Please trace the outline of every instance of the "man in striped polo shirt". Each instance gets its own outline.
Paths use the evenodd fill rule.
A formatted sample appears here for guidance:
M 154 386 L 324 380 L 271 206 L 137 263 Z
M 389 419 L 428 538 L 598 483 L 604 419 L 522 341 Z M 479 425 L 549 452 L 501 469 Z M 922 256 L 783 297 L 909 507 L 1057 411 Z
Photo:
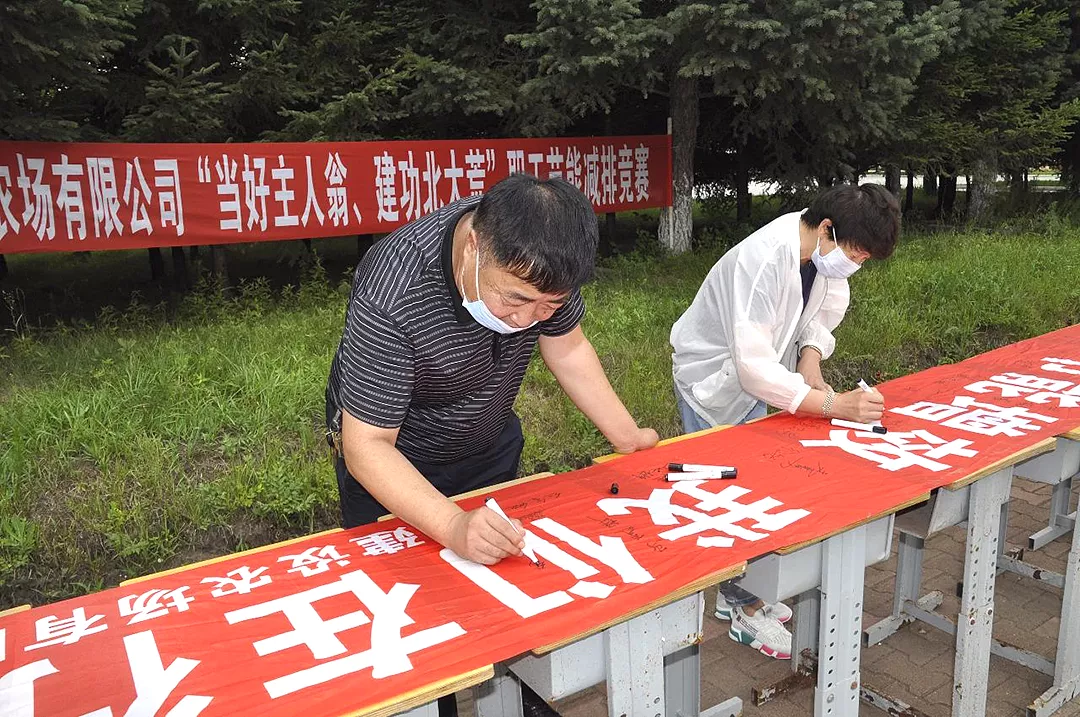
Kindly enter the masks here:
M 512 407 L 535 346 L 565 392 L 620 453 L 652 447 L 658 441 L 655 430 L 638 427 L 610 386 L 595 352 L 579 326 L 585 309 L 578 289 L 592 277 L 598 239 L 597 222 L 588 199 L 567 181 L 516 174 L 498 183 L 483 196 L 458 200 L 395 231 L 367 252 L 355 273 L 343 336 L 332 365 L 326 395 L 328 428 L 332 437 L 344 527 L 356 527 L 390 511 L 466 559 L 489 565 L 521 552 L 523 536 L 486 507 L 465 512 L 445 497 L 515 479 L 524 440 Z

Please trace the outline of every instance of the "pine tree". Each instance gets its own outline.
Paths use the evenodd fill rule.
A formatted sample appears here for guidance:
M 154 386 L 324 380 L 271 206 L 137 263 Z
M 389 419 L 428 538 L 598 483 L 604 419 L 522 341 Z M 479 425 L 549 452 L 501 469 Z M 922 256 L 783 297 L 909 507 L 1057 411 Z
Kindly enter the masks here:
M 125 139 L 141 142 L 210 142 L 223 140 L 221 109 L 225 96 L 221 83 L 209 79 L 218 68 L 218 62 L 199 67 L 199 50 L 196 42 L 188 36 L 169 36 L 162 42 L 170 63 L 163 67 L 149 61 L 145 63 L 155 76 L 146 85 L 144 103 L 123 121 Z
M 544 99 L 554 108 L 540 118 L 554 126 L 562 116 L 609 110 L 620 86 L 646 93 L 667 92 L 673 127 L 675 206 L 661 221 L 661 241 L 674 252 L 688 249 L 692 232 L 691 197 L 700 100 L 704 95 L 727 99 L 732 110 L 731 136 L 743 157 L 752 143 L 761 149 L 775 178 L 816 176 L 826 183 L 851 171 L 852 148 L 889 132 L 891 118 L 909 97 L 919 69 L 961 22 L 957 1 L 949 0 L 909 14 L 900 0 L 883 0 L 853 4 L 835 0 L 793 3 L 740 0 L 701 2 L 622 0 L 537 0 L 537 30 L 511 39 L 541 55 L 538 77 L 526 85 L 525 92 Z
M 141 0 L 83 0 L 77 3 L 60 0 L 20 0 L 0 4 L 0 139 L 43 140 L 75 140 L 94 136 L 94 127 L 88 126 L 89 108 L 104 95 L 108 68 L 115 54 L 131 36 L 131 19 L 142 10 Z
M 1080 100 L 1060 101 L 1057 91 L 1066 70 L 1068 34 L 1065 11 L 1029 0 L 1009 0 L 1004 15 L 987 25 L 986 32 L 970 45 L 947 53 L 924 69 L 916 97 L 905 114 L 904 156 L 912 165 L 923 163 L 953 177 L 958 173 L 968 173 L 973 181 L 969 191 L 968 219 L 975 222 L 984 218 L 989 208 L 998 173 L 1017 176 L 1028 168 L 1042 166 L 1054 157 L 1080 115 Z M 948 209 L 947 197 L 941 207 Z

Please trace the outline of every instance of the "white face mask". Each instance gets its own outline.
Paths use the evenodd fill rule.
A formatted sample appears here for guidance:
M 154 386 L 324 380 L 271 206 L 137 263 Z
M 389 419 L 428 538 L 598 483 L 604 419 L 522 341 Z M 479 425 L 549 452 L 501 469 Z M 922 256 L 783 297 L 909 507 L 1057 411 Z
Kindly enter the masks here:
M 463 306 L 480 325 L 492 331 L 505 335 L 519 332 L 532 327 L 536 321 L 524 327 L 514 327 L 507 324 L 492 313 L 480 297 L 479 278 L 479 248 L 477 247 L 474 282 L 475 282 L 476 299 L 472 301 L 467 300 L 463 295 Z
M 812 261 L 820 274 L 827 278 L 838 279 L 846 279 L 855 273 L 861 265 L 849 258 L 837 242 L 834 228 L 830 223 L 835 247 L 825 255 L 820 254 L 820 236 L 818 240 L 818 244 L 811 256 Z

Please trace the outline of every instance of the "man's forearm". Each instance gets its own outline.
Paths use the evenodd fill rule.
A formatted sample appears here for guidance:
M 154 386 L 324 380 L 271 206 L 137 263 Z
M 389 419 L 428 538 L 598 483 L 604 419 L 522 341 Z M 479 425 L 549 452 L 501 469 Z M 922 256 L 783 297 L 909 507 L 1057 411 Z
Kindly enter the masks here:
M 587 340 L 583 340 L 569 352 L 555 357 L 544 356 L 546 363 L 571 401 L 590 419 L 617 450 L 633 450 L 637 424 L 613 390 L 593 347 Z
M 362 443 L 345 444 L 344 448 L 347 467 L 351 475 L 377 500 L 394 515 L 428 535 L 444 546 L 448 544 L 452 519 L 463 511 L 438 491 L 393 445 L 381 440 L 370 440 Z

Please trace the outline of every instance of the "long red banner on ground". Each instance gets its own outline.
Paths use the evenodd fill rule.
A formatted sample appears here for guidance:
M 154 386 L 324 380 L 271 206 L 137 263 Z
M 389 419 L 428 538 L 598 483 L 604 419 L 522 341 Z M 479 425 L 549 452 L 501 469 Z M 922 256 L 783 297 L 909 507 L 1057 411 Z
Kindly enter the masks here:
M 331 717 L 369 708 L 426 685 L 592 630 L 742 561 L 844 529 L 997 463 L 1039 442 L 1080 426 L 1080 329 L 1079 325 L 880 385 L 889 405 L 886 435 L 834 426 L 825 420 L 780 416 L 661 447 L 584 469 L 508 488 L 495 494 L 506 512 L 523 520 L 541 564 L 515 557 L 490 568 L 464 561 L 399 521 L 307 538 L 0 618 L 0 714 L 67 717 L 303 714 L 309 717 Z M 669 461 L 736 465 L 736 481 L 666 482 Z
M 584 192 L 599 213 L 672 205 L 670 135 L 640 136 L 365 142 L 215 144 L 129 144 L 0 142 L 0 254 L 51 251 L 81 251 L 245 242 L 384 233 L 462 197 L 480 194 L 499 180 L 517 172 L 565 178 Z

